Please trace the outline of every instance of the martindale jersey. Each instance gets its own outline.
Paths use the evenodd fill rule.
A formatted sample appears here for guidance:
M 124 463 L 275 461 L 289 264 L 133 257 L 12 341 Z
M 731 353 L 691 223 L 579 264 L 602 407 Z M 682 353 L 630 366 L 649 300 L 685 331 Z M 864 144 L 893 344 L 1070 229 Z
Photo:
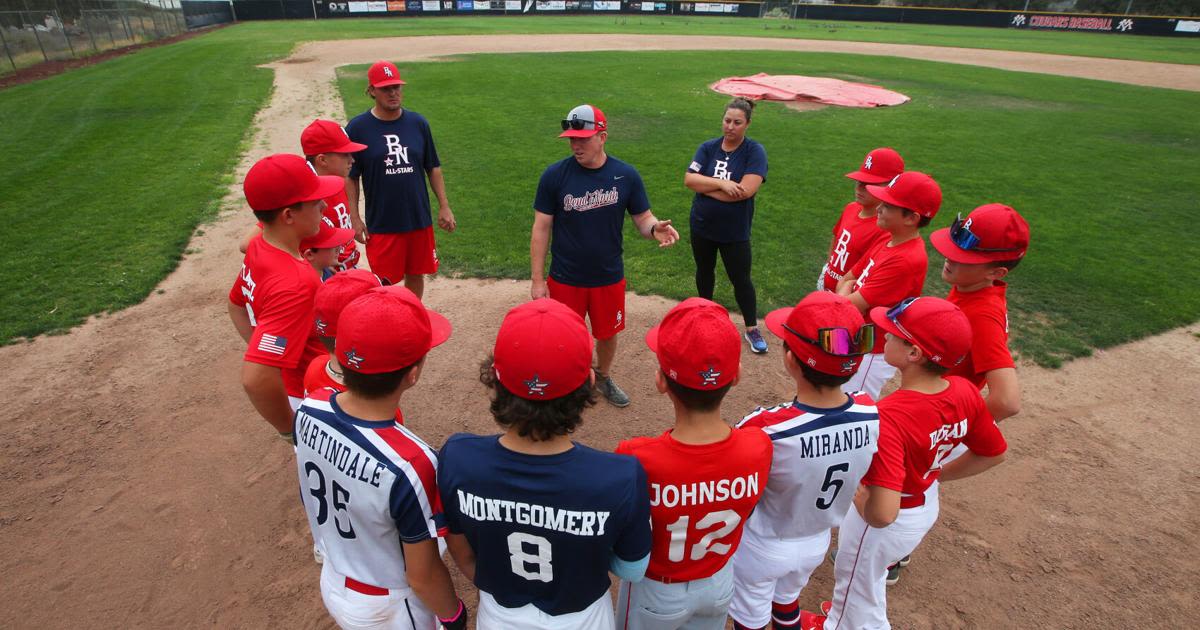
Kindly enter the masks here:
M 644 437 L 623 441 L 616 452 L 636 456 L 645 468 L 648 480 L 654 545 L 646 576 L 660 580 L 685 581 L 710 577 L 725 566 L 740 542 L 744 523 L 762 496 L 771 466 L 771 443 L 761 431 L 736 429 L 722 442 L 704 445 L 684 444 L 674 439 L 669 431 L 656 438 Z
M 314 538 L 322 543 L 327 561 L 337 572 L 367 584 L 390 589 L 408 587 L 401 543 L 416 543 L 444 534 L 442 508 L 436 485 L 437 457 L 431 448 L 396 421 L 365 421 L 346 414 L 337 404 L 338 394 L 325 388 L 304 401 L 295 416 L 296 454 L 301 496 Z
M 866 393 L 855 393 L 840 407 L 829 409 L 810 407 L 796 401 L 769 408 L 761 408 L 747 415 L 738 427 L 761 429 L 770 439 L 774 448 L 770 475 L 764 495 L 747 528 L 764 538 L 789 539 L 812 536 L 838 525 L 849 509 L 859 481 L 868 470 L 877 447 L 879 432 L 879 417 L 874 401 Z
M 507 609 L 531 604 L 544 613 L 558 615 L 582 611 L 608 592 L 610 556 L 633 562 L 647 557 L 651 546 L 645 472 L 634 458 L 600 452 L 578 444 L 564 453 L 540 456 L 517 453 L 499 444 L 499 436 L 456 435 L 447 440 L 440 453 L 439 487 L 446 510 L 446 521 L 451 533 L 464 535 L 476 555 L 475 585 Z

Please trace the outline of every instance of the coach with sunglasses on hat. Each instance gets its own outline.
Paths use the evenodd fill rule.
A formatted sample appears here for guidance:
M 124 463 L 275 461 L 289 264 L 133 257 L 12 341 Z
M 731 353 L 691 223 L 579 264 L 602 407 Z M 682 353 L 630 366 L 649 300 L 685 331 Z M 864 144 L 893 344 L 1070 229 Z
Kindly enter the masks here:
M 656 240 L 660 247 L 672 246 L 680 237 L 670 220 L 659 220 L 653 215 L 641 176 L 631 165 L 606 154 L 607 120 L 600 108 L 586 104 L 573 108 L 562 122 L 560 138 L 568 138 L 572 156 L 549 165 L 540 178 L 534 203 L 534 220 L 531 236 L 531 298 L 550 297 L 563 303 L 590 321 L 592 334 L 596 341 L 596 387 L 608 401 L 619 408 L 629 405 L 629 397 L 614 383 L 610 373 L 617 347 L 616 335 L 625 328 L 625 283 L 622 254 L 624 217 L 627 211 L 642 237 Z M 548 280 L 545 276 L 545 262 L 548 249 L 552 256 Z

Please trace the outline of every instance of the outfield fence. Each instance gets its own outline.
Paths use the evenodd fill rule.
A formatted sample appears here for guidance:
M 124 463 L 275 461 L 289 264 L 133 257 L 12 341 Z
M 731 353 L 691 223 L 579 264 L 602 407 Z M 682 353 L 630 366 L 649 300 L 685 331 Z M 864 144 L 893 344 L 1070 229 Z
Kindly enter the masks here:
M 0 72 L 13 71 L 47 61 L 65 61 L 176 35 L 188 29 L 179 0 L 2 0 L 0 4 L 0 44 L 3 48 L 3 57 L 0 61 Z

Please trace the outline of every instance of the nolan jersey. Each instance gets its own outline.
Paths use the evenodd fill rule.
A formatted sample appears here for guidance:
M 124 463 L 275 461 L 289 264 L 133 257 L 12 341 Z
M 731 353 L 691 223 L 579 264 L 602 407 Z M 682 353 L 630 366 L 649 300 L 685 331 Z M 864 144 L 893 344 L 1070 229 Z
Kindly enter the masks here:
M 396 421 L 365 421 L 348 415 L 337 405 L 337 392 L 324 388 L 303 402 L 295 417 L 296 454 L 301 496 L 314 538 L 323 545 L 327 562 L 339 573 L 364 583 L 390 589 L 407 587 L 402 543 L 416 543 L 444 534 L 442 509 L 435 478 L 437 457 L 431 448 Z
M 685 444 L 673 439 L 670 430 L 655 438 L 644 437 L 623 441 L 616 452 L 636 456 L 645 469 L 648 478 L 654 543 L 647 576 L 659 580 L 686 581 L 710 577 L 725 566 L 740 542 L 744 523 L 762 496 L 771 466 L 771 443 L 760 431 L 735 429 L 721 442 L 704 445 Z
M 440 453 L 439 484 L 450 532 L 464 535 L 476 555 L 475 585 L 507 609 L 531 604 L 544 613 L 558 615 L 582 611 L 606 594 L 610 586 L 608 569 L 611 555 L 633 563 L 650 554 L 649 508 L 644 470 L 633 458 L 597 451 L 578 444 L 564 453 L 542 456 L 517 453 L 499 444 L 499 436 L 456 435 L 447 440 Z
M 858 483 L 870 466 L 879 439 L 879 417 L 874 401 L 865 393 L 855 393 L 840 407 L 829 409 L 810 407 L 796 401 L 770 408 L 761 408 L 746 416 L 738 427 L 761 429 L 770 439 L 774 448 L 770 475 L 765 493 L 748 527 L 765 538 L 788 539 L 812 536 L 838 525 L 850 507 Z

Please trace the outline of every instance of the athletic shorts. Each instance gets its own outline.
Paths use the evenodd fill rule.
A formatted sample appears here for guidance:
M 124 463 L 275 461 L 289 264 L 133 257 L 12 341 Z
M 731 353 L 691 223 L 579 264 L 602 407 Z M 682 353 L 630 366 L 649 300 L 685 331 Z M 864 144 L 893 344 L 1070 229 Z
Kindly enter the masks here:
M 400 233 L 371 234 L 366 245 L 366 256 L 372 272 L 397 284 L 401 283 L 406 275 L 431 274 L 436 273 L 439 268 L 433 226 L 422 229 Z
M 592 334 L 595 339 L 602 340 L 611 338 L 625 329 L 625 294 L 626 280 L 623 279 L 617 283 L 599 287 L 579 287 L 563 284 L 550 277 L 547 281 L 550 297 L 566 305 L 581 316 L 590 320 Z

